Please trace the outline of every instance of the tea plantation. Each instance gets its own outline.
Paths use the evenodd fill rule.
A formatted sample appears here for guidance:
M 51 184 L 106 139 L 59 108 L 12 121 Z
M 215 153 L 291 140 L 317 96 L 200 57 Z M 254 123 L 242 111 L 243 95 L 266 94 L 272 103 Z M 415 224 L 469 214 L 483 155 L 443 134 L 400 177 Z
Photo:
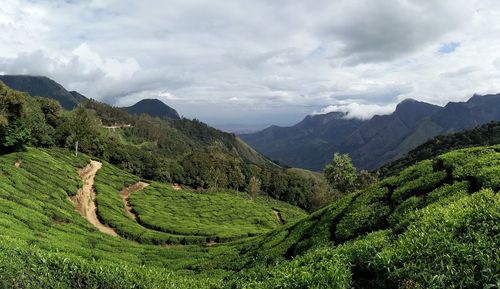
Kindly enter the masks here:
M 472 148 L 454 151 L 418 163 L 364 190 L 352 193 L 309 215 L 290 205 L 262 197 L 252 201 L 244 194 L 227 191 L 199 192 L 173 189 L 171 185 L 153 182 L 147 187 L 130 195 L 130 204 L 137 217 L 137 222 L 127 214 L 119 191 L 141 180 L 104 162 L 95 179 L 95 190 L 97 194 L 97 213 L 100 221 L 114 229 L 120 237 L 114 237 L 101 233 L 75 210 L 68 197 L 75 194 L 83 184 L 76 171 L 89 163 L 89 156 L 75 157 L 62 149 L 34 149 L 0 156 L 0 281 L 4 287 L 27 288 L 499 288 L 500 281 L 500 146 Z M 280 225 L 273 210 L 279 211 L 284 224 Z

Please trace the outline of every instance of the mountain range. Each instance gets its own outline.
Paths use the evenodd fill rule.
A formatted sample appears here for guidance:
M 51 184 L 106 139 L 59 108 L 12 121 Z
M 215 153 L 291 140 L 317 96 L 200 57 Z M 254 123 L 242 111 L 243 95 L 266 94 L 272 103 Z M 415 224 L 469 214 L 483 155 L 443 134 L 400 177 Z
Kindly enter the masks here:
M 474 127 L 493 120 L 500 120 L 500 94 L 495 95 L 475 95 L 466 102 L 451 102 L 443 107 L 410 99 L 402 101 L 391 115 L 377 115 L 367 121 L 353 118 L 342 112 L 334 112 L 318 115 L 309 115 L 302 121 L 291 127 L 272 126 L 259 132 L 239 135 L 243 140 L 259 152 L 280 163 L 291 166 L 319 171 L 329 162 L 335 152 L 348 153 L 357 167 L 368 169 L 376 169 L 385 163 L 398 159 L 414 148 L 437 135 L 451 133 Z M 13 75 L 0 75 L 0 81 L 17 90 L 26 92 L 32 95 L 52 98 L 60 102 L 64 109 L 70 110 L 89 98 L 75 91 L 69 91 L 55 81 L 43 76 Z M 157 99 L 144 99 L 131 106 L 121 108 L 129 113 L 136 115 L 144 114 L 165 119 L 180 120 L 179 112 Z
M 388 115 L 377 115 L 367 121 L 348 117 L 347 113 L 335 112 L 318 115 L 310 115 L 296 125 L 289 127 L 272 126 L 259 132 L 251 134 L 242 134 L 241 138 L 262 154 L 287 165 L 319 171 L 330 161 L 335 152 L 348 153 L 357 167 L 368 169 L 375 169 L 387 162 L 400 158 L 412 149 L 437 135 L 450 133 L 477 126 L 493 120 L 500 120 L 500 94 L 494 95 L 475 95 L 466 102 L 451 102 L 443 107 L 410 99 L 405 100 L 398 104 L 395 111 Z
M 88 99 L 87 97 L 76 91 L 67 91 L 62 85 L 47 77 L 43 76 L 21 75 L 0 75 L 0 80 L 13 89 L 25 92 L 32 96 L 39 96 L 54 99 L 58 101 L 64 109 L 71 110 L 78 106 L 79 103 Z M 129 113 L 135 115 L 146 114 L 155 117 L 170 119 L 180 119 L 178 112 L 158 99 L 144 99 L 131 106 L 122 108 Z

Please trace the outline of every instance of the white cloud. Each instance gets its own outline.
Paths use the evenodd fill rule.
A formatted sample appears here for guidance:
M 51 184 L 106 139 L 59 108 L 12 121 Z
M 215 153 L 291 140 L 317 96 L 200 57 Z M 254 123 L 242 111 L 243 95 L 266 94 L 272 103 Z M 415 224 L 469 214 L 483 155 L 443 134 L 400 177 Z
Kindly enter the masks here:
M 158 93 L 158 98 L 168 100 L 178 100 L 179 98 L 175 95 L 171 93 L 164 91 L 162 91 Z
M 81 61 L 87 72 L 89 72 L 98 69 L 103 71 L 105 75 L 114 79 L 127 79 L 133 76 L 133 74 L 137 72 L 141 69 L 137 61 L 133 58 L 127 58 L 122 61 L 112 58 L 107 58 L 103 59 L 99 54 L 91 50 L 91 49 L 87 43 L 83 43 L 73 50 L 72 54 L 77 57 L 80 62 Z
M 346 113 L 345 119 L 346 118 L 348 119 L 355 118 L 364 120 L 369 119 L 375 115 L 384 115 L 391 114 L 396 109 L 396 104 L 381 105 L 369 104 L 360 104 L 353 102 L 346 104 L 334 105 L 330 105 L 321 109 L 321 110 L 313 112 L 313 115 L 320 114 L 324 114 L 332 112 L 341 112 Z
M 0 0 L 0 72 L 47 75 L 70 89 L 78 90 L 88 96 L 115 104 L 129 104 L 145 97 L 160 97 L 182 107 L 186 116 L 197 117 L 203 120 L 220 119 L 227 114 L 227 122 L 237 122 L 240 114 L 232 113 L 243 107 L 249 119 L 261 121 L 279 111 L 290 124 L 307 114 L 330 105 L 352 110 L 351 115 L 365 117 L 408 97 L 437 104 L 466 99 L 474 93 L 500 93 L 500 67 L 498 55 L 500 48 L 500 2 L 493 0 L 376 0 L 270 1 L 266 0 L 202 1 L 173 0 L 168 2 L 148 0 L 63 1 Z M 445 54 L 436 52 L 446 43 L 460 43 L 459 47 L 451 53 Z M 352 101 L 352 105 L 340 101 Z

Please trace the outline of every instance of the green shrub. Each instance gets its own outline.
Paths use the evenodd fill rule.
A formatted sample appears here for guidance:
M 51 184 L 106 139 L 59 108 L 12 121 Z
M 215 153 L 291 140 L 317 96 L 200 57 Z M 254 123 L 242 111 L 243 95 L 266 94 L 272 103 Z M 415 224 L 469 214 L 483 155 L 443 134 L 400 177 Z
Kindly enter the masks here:
M 424 209 L 421 217 L 417 222 L 410 225 L 408 229 L 395 244 L 384 249 L 376 261 L 378 265 L 388 270 L 391 280 L 402 286 L 413 284 L 414 288 L 488 288 L 488 284 L 498 284 L 500 271 L 499 261 L 500 257 L 500 195 L 494 193 L 490 190 L 484 190 L 469 196 L 464 197 L 447 205 L 432 205 Z
M 430 173 L 413 180 L 409 181 L 395 189 L 392 195 L 392 200 L 398 203 L 402 202 L 409 197 L 415 195 L 421 195 L 427 193 L 436 187 L 440 184 L 446 179 L 447 175 L 446 171 L 440 171 L 436 172 Z
M 318 289 L 329 288 L 336 288 L 341 289 L 346 288 L 350 288 L 351 278 L 351 273 L 349 270 L 349 264 L 346 258 L 331 248 L 319 248 L 299 257 L 291 261 L 284 261 L 276 264 L 270 268 L 259 266 L 255 267 L 252 271 L 245 271 L 240 277 L 233 280 L 226 286 L 229 288 L 291 288 L 314 288 Z
M 337 241 L 344 241 L 355 237 L 366 232 L 378 229 L 383 225 L 385 219 L 390 212 L 390 208 L 385 201 L 388 193 L 388 188 L 376 186 L 364 191 L 356 198 L 340 221 L 336 224 L 335 237 Z
M 399 205 L 395 209 L 393 213 L 389 216 L 388 220 L 391 227 L 396 231 L 400 231 L 407 227 L 414 219 L 414 215 L 415 211 L 421 208 L 424 204 L 423 197 L 412 196 L 404 201 Z

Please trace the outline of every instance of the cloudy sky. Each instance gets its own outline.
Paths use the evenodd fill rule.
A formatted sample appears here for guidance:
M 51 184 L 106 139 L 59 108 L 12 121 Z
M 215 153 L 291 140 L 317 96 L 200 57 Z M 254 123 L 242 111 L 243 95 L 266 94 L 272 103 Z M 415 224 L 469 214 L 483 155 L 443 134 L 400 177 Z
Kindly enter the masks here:
M 500 0 L 317 0 L 313 1 L 257 0 L 247 1 L 233 0 L 217 1 L 171 0 L 167 1 L 105 0 L 45 0 L 0 0 L 0 73 L 47 75 L 71 90 L 76 90 L 90 97 L 118 106 L 129 105 L 143 98 L 159 98 L 187 117 L 194 117 L 220 127 L 231 125 L 265 126 L 270 124 L 291 125 L 309 114 L 338 110 L 350 112 L 352 117 L 367 118 L 374 114 L 387 113 L 394 109 L 396 103 L 408 97 L 437 104 L 468 99 L 472 94 L 500 92 Z

